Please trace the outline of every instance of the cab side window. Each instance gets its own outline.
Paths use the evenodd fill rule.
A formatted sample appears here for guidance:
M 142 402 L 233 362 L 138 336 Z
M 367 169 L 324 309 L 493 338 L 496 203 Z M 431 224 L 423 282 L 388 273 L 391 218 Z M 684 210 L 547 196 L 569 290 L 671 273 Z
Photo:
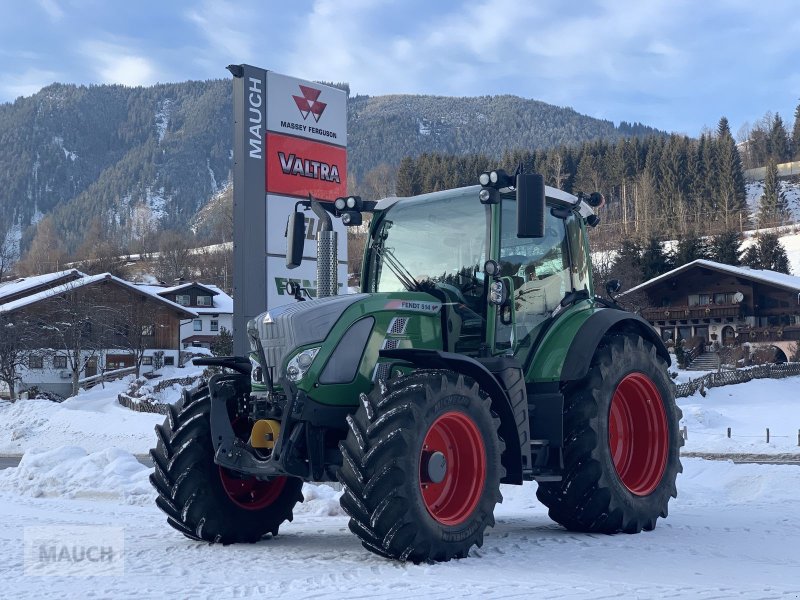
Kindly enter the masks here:
M 558 305 L 566 294 L 572 290 L 572 275 L 570 271 L 569 248 L 564 220 L 553 216 L 550 211 L 546 211 L 545 234 L 543 238 L 521 239 L 516 237 L 515 202 L 504 202 L 501 226 L 501 240 L 500 259 L 501 275 L 510 276 L 514 283 L 513 301 L 516 315 L 516 339 L 521 341 L 530 336 Z

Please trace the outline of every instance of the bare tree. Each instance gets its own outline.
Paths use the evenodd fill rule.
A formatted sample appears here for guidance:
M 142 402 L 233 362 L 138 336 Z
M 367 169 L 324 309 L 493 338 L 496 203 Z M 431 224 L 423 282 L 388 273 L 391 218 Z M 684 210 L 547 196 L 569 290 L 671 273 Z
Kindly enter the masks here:
M 0 317 L 0 380 L 8 386 L 11 402 L 16 399 L 16 384 L 19 380 L 19 373 L 20 369 L 27 366 L 30 358 L 40 353 L 36 346 L 36 331 L 31 322 L 23 313 L 2 313 Z
M 230 294 L 232 290 L 233 276 L 233 254 L 232 247 L 224 246 L 205 247 L 195 250 L 192 256 L 194 271 L 198 279 L 217 286 Z
M 127 262 L 121 245 L 116 239 L 108 237 L 108 228 L 104 226 L 100 219 L 95 218 L 90 225 L 83 242 L 74 255 L 78 262 L 76 266 L 82 271 L 89 274 L 109 273 L 116 276 L 125 278 L 125 267 Z
M 157 309 L 141 294 L 131 291 L 125 291 L 116 297 L 109 324 L 109 341 L 108 346 L 124 351 L 133 357 L 136 377 L 140 376 L 145 351 L 154 347 L 157 330 L 160 324 L 156 316 Z
M 8 276 L 14 264 L 18 258 L 18 254 L 15 245 L 7 234 L 2 236 L 2 240 L 0 243 L 0 282 L 7 276 Z
M 88 362 L 99 354 L 103 346 L 103 342 L 107 340 L 113 313 L 107 302 L 103 297 L 102 290 L 90 285 L 76 285 L 66 284 L 62 292 L 44 300 L 35 306 L 35 321 L 43 339 L 43 345 L 55 356 L 65 357 L 68 369 L 71 373 L 72 395 L 78 394 L 80 375 L 84 373 Z
M 191 269 L 193 257 L 190 251 L 192 244 L 189 236 L 173 231 L 164 231 L 159 244 L 159 254 L 156 264 L 156 275 L 161 281 L 170 282 L 181 279 L 187 279 L 191 277 Z
M 36 233 L 28 251 L 22 260 L 18 262 L 18 269 L 22 275 L 33 275 L 57 271 L 62 269 L 67 257 L 61 238 L 56 229 L 52 218 L 49 214 L 39 222 L 36 228 Z

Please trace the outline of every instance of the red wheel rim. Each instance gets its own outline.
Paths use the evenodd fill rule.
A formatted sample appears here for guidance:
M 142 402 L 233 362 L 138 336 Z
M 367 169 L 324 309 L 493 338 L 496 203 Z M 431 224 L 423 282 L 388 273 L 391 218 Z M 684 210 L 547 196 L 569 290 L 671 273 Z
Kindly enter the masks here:
M 245 477 L 219 466 L 220 479 L 224 490 L 231 501 L 240 508 L 247 510 L 259 510 L 270 506 L 280 495 L 286 483 L 286 477 L 278 477 L 268 481 L 260 480 L 254 477 Z M 237 418 L 231 423 L 237 438 L 244 439 L 249 435 L 249 422 L 245 419 Z
M 219 466 L 220 479 L 224 490 L 232 502 L 241 508 L 248 510 L 259 510 L 270 506 L 280 495 L 286 483 L 286 477 L 279 477 L 269 481 L 260 480 L 253 477 L 240 478 Z
M 420 479 L 420 487 L 424 504 L 430 515 L 441 524 L 450 526 L 459 525 L 468 519 L 479 502 L 484 486 L 486 475 L 486 455 L 483 439 L 475 422 L 467 415 L 461 412 L 451 411 L 439 416 L 431 426 L 424 439 L 419 461 Z M 445 456 L 446 468 L 443 479 L 437 483 L 431 481 L 428 472 L 428 460 L 436 451 Z
M 609 413 L 609 446 L 616 472 L 621 482 L 631 493 L 641 496 L 650 494 L 660 483 L 667 464 L 669 431 L 662 396 L 654 383 L 648 376 L 637 372 L 625 376 L 614 391 Z

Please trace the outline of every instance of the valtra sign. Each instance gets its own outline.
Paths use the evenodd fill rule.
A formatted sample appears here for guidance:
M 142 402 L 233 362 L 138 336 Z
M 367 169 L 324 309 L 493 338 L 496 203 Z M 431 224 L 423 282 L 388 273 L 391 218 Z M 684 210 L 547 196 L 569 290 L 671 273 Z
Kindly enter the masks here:
M 330 201 L 347 194 L 347 131 L 346 94 L 343 90 L 275 73 L 247 65 L 233 65 L 228 68 L 233 75 L 234 99 L 234 352 L 241 355 L 247 355 L 246 322 L 265 310 L 294 300 L 278 290 L 272 282 L 299 278 L 315 285 L 316 244 L 313 238 L 314 217 L 310 215 L 302 268 L 291 272 L 285 267 L 286 227 L 288 217 L 298 199 L 307 199 L 309 194 L 320 200 Z M 334 228 L 339 232 L 339 280 L 345 282 L 347 273 L 346 230 L 339 220 L 334 220 Z

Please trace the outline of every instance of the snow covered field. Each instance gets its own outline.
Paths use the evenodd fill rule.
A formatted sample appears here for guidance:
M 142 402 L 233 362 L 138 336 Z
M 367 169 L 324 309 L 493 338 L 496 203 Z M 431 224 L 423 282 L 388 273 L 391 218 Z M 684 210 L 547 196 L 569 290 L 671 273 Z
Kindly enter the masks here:
M 126 489 L 137 490 L 147 469 L 119 456 L 117 468 L 128 475 L 112 479 L 121 497 L 113 500 L 106 485 L 92 495 L 90 478 L 84 478 L 84 491 L 72 497 L 32 497 L 31 478 L 47 472 L 28 464 L 23 476 L 13 473 L 26 465 L 0 472 L 0 502 L 4 525 L 0 530 L 0 574 L 5 598 L 78 597 L 117 598 L 450 598 L 471 597 L 494 598 L 797 598 L 800 593 L 800 557 L 795 549 L 800 536 L 800 466 L 743 465 L 684 458 L 685 473 L 679 478 L 679 498 L 671 504 L 669 519 L 660 521 L 655 531 L 640 534 L 607 536 L 569 533 L 552 522 L 535 498 L 535 484 L 503 487 L 504 503 L 497 508 L 497 525 L 487 533 L 485 544 L 465 560 L 433 565 L 399 564 L 369 554 L 347 530 L 347 520 L 338 510 L 335 491 L 326 486 L 306 486 L 304 492 L 317 497 L 296 510 L 294 522 L 283 526 L 279 536 L 254 545 L 222 547 L 192 542 L 171 529 L 153 503 L 122 500 Z M 23 538 L 25 526 L 108 525 L 124 527 L 124 574 L 114 577 L 79 578 L 23 575 Z M 88 459 L 71 450 L 65 486 L 75 492 L 74 479 Z
M 795 549 L 800 537 L 800 465 L 744 465 L 684 457 L 684 472 L 678 479 L 679 496 L 670 506 L 670 516 L 649 533 L 610 536 L 569 533 L 551 521 L 535 497 L 536 483 L 503 487 L 504 502 L 496 509 L 497 527 L 488 531 L 483 548 L 472 550 L 469 559 L 442 564 L 417 566 L 386 561 L 364 550 L 347 528 L 347 519 L 338 507 L 338 492 L 326 485 L 304 485 L 305 503 L 296 508 L 294 522 L 283 525 L 280 536 L 247 546 L 214 546 L 190 541 L 168 527 L 147 480 L 149 469 L 137 462 L 130 452 L 145 452 L 153 442 L 152 427 L 162 416 L 134 413 L 115 404 L 118 383 L 79 396 L 60 405 L 38 400 L 0 405 L 0 448 L 26 453 L 18 467 L 0 471 L 0 574 L 3 598 L 79 597 L 116 598 L 266 598 L 451 598 L 480 596 L 487 598 L 800 598 L 800 556 Z M 781 380 L 760 380 L 711 390 L 680 401 L 689 435 L 684 452 L 767 453 L 800 453 L 796 435 L 800 424 L 799 377 Z M 67 525 L 117 526 L 124 529 L 124 575 L 92 578 L 24 575 L 23 543 L 26 526 L 54 528 Z M 768 446 L 763 438 L 764 427 L 770 427 L 773 437 Z M 730 426 L 734 436 L 728 441 L 724 431 Z
M 146 454 L 153 443 L 155 425 L 164 421 L 163 415 L 148 413 L 138 413 L 119 405 L 116 399 L 119 393 L 124 392 L 135 376 L 130 376 L 88 390 L 59 404 L 46 400 L 28 400 L 11 403 L 0 399 L 0 454 L 20 454 L 30 449 L 77 445 L 89 451 L 94 451 L 114 447 L 136 454 Z M 161 371 L 163 379 L 201 375 L 202 369 L 192 366 L 184 368 L 164 367 Z M 161 393 L 160 402 L 176 402 L 180 396 L 180 386 L 173 386 Z

